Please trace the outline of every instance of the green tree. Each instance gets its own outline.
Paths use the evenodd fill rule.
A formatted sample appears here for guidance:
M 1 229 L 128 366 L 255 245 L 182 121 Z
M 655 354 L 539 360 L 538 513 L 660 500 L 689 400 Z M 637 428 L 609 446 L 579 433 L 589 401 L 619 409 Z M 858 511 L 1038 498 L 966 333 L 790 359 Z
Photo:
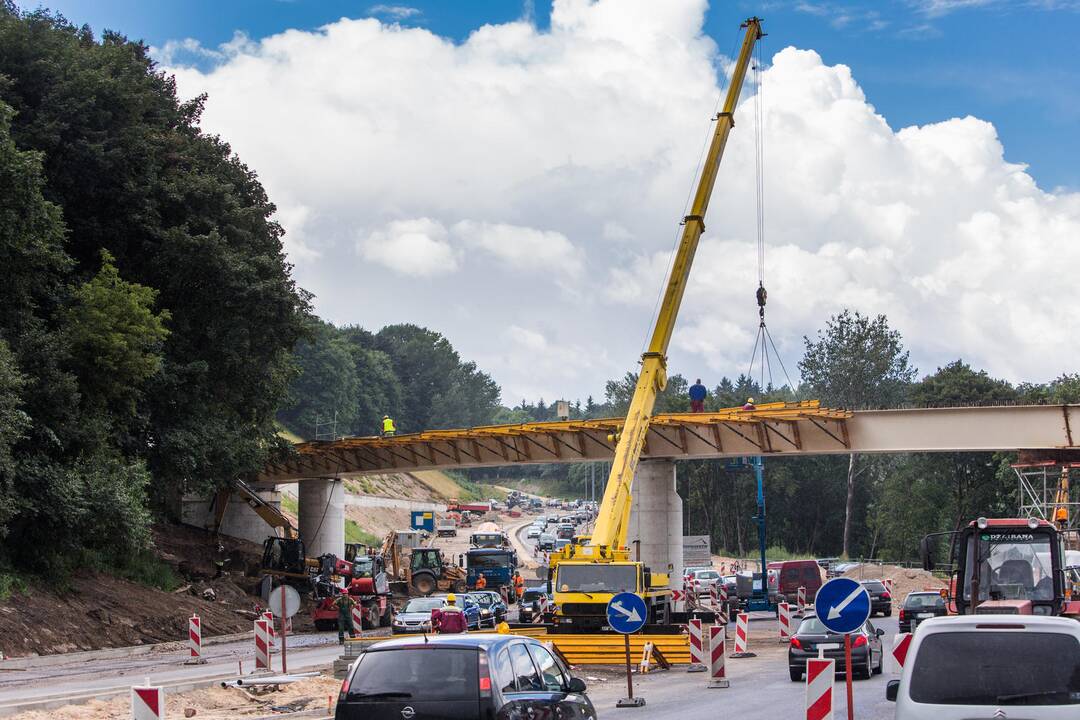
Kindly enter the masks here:
M 917 373 L 910 363 L 899 332 L 891 329 L 884 314 L 872 319 L 846 309 L 831 318 L 814 340 L 804 337 L 805 353 L 799 364 L 805 391 L 811 392 L 829 406 L 852 408 L 889 407 L 901 403 Z M 849 454 L 842 551 L 847 556 L 851 548 L 851 531 L 857 478 L 861 471 L 856 470 L 857 454 Z

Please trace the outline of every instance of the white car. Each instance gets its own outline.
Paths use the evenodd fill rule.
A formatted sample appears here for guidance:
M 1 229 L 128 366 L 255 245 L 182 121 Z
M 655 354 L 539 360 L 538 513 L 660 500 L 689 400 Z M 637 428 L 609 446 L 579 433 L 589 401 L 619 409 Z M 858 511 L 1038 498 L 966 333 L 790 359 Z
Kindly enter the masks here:
M 897 702 L 895 720 L 964 720 L 975 718 L 1042 720 L 1063 720 L 1080 718 L 1080 622 L 1070 618 L 1026 615 L 995 615 L 987 614 L 931 618 L 920 623 L 909 648 L 900 679 L 888 682 L 885 698 Z
M 695 571 L 693 578 L 693 588 L 696 593 L 705 593 L 709 591 L 710 587 L 716 583 L 721 577 L 717 571 L 712 569 L 701 570 Z
M 535 525 L 530 525 L 526 532 L 526 538 L 531 539 L 538 538 L 541 533 L 541 528 Z

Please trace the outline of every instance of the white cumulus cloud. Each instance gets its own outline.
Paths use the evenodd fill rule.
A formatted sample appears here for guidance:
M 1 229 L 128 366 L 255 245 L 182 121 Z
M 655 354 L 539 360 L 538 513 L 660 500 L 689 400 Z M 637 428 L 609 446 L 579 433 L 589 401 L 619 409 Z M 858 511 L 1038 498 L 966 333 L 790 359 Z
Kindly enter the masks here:
M 278 207 L 298 281 L 317 293 L 316 309 L 330 320 L 374 326 L 408 320 L 438 329 L 503 384 L 507 401 L 601 393 L 604 381 L 636 366 L 711 116 L 729 62 L 702 31 L 706 0 L 555 0 L 549 31 L 521 21 L 480 27 L 462 42 L 376 19 L 342 20 L 311 32 L 292 30 L 256 41 L 238 40 L 221 49 L 212 68 L 173 66 L 181 94 L 210 93 L 202 124 L 225 137 L 261 178 Z M 765 39 L 764 117 L 767 319 L 790 372 L 802 351 L 802 340 L 843 307 L 888 315 L 924 372 L 957 357 L 1011 379 L 1043 380 L 1072 368 L 1080 349 L 1080 320 L 1072 310 L 1073 283 L 1065 270 L 1080 262 L 1080 195 L 1042 190 L 1002 146 L 992 125 L 972 116 L 898 129 L 877 113 L 846 65 L 826 65 L 816 52 L 784 47 L 775 31 Z M 747 86 L 720 172 L 670 354 L 670 370 L 710 382 L 745 371 L 757 327 L 754 112 L 756 87 Z M 937 2 L 922 7 L 938 13 L 957 3 Z

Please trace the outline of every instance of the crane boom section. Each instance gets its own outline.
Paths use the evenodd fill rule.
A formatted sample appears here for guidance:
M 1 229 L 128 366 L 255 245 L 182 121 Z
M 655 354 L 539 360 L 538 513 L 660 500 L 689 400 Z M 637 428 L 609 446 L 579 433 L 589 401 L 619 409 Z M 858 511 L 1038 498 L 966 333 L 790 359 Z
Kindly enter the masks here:
M 746 31 L 722 108 L 716 119 L 716 126 L 689 214 L 684 219 L 684 227 L 648 349 L 642 356 L 641 369 L 625 422 L 619 435 L 613 463 L 590 543 L 579 555 L 604 556 L 608 550 L 626 546 L 630 509 L 630 496 L 633 479 L 644 445 L 657 395 L 666 385 L 666 355 L 700 237 L 704 229 L 704 220 L 728 137 L 734 124 L 733 116 L 757 40 L 763 36 L 760 19 L 755 17 L 743 23 Z

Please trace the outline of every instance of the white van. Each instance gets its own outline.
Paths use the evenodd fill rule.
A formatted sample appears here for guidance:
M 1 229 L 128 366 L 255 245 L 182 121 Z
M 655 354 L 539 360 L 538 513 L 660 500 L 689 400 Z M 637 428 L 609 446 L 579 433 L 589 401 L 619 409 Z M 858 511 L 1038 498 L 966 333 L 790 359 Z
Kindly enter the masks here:
M 912 641 L 900 679 L 888 682 L 885 698 L 897 702 L 895 720 L 969 720 L 977 718 L 1040 720 L 1074 720 L 1080 716 L 1080 622 L 1071 618 L 1022 615 L 987 615 L 934 617 L 920 623 Z

